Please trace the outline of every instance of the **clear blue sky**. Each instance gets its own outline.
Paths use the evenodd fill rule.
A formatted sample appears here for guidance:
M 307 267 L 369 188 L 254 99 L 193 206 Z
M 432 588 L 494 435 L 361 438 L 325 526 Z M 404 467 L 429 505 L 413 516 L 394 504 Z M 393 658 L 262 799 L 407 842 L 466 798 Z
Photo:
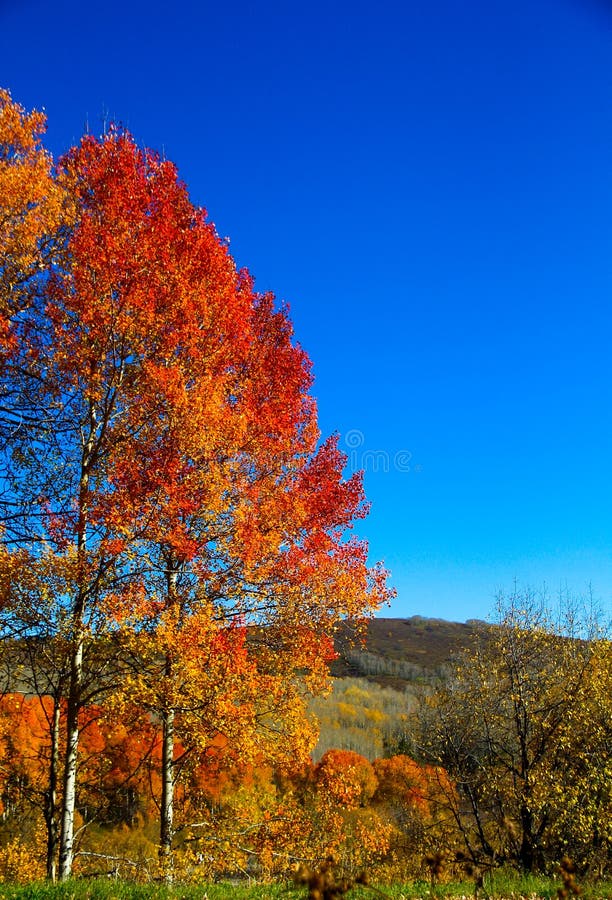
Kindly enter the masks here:
M 457 620 L 488 615 L 497 589 L 511 589 L 514 582 L 582 593 L 591 581 L 595 594 L 612 611 L 612 5 L 601 0 L 477 0 L 256 2 L 168 2 L 0 0 L 0 80 L 25 107 L 45 107 L 49 118 L 48 145 L 57 154 L 78 140 L 85 127 L 100 133 L 104 117 L 125 123 L 139 140 L 175 160 L 195 202 L 205 206 L 240 264 L 249 266 L 258 286 L 289 302 L 297 336 L 314 361 L 322 430 L 339 432 L 352 466 L 366 468 L 366 490 L 374 506 L 359 531 L 370 540 L 372 559 L 385 558 L 399 595 L 386 615 L 436 615 Z

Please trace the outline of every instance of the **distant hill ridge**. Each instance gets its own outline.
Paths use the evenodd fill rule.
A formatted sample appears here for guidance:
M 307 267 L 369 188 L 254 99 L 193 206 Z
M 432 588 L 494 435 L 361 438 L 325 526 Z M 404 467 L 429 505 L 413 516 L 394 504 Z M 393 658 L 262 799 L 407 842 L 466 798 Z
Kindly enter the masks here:
M 364 677 L 385 685 L 399 687 L 408 682 L 427 681 L 450 661 L 452 656 L 468 644 L 476 632 L 485 630 L 490 627 L 486 622 L 474 619 L 461 623 L 415 615 L 409 618 L 372 618 L 367 624 L 367 632 L 364 645 L 357 644 L 352 640 L 350 632 L 340 632 L 336 640 L 336 650 L 339 656 L 332 666 L 332 674 L 336 677 Z
M 316 762 L 330 748 L 351 750 L 371 760 L 397 753 L 412 755 L 416 752 L 410 722 L 411 715 L 435 681 L 461 649 L 469 645 L 476 634 L 488 634 L 493 626 L 479 620 L 458 623 L 436 618 L 413 616 L 409 618 L 374 618 L 368 621 L 364 643 L 358 642 L 348 623 L 336 637 L 337 659 L 332 663 L 333 689 L 329 696 L 313 698 L 309 705 L 319 724 L 319 741 L 313 755 Z

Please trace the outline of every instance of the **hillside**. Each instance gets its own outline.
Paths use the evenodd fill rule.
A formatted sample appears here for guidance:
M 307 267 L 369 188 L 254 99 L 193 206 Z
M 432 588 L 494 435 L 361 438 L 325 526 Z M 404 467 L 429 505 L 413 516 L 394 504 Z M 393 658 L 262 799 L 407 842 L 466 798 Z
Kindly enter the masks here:
M 447 663 L 453 655 L 468 643 L 476 631 L 488 628 L 482 620 L 471 620 L 466 623 L 457 623 L 439 619 L 415 616 L 408 618 L 372 618 L 367 625 L 367 634 L 363 645 L 355 641 L 349 632 L 340 633 L 336 642 L 336 649 L 339 655 L 332 667 L 333 677 L 364 677 L 386 686 L 404 687 L 406 683 L 427 681 Z
M 316 760 L 329 748 L 353 750 L 371 759 L 397 752 L 416 753 L 411 734 L 410 720 L 423 692 L 455 654 L 468 644 L 476 631 L 487 630 L 487 624 L 476 619 L 464 624 L 415 616 L 409 618 L 376 618 L 369 621 L 364 643 L 358 642 L 347 627 L 336 639 L 337 658 L 332 665 L 333 691 L 327 698 L 314 698 L 309 707 L 319 721 L 320 737 L 314 756 Z

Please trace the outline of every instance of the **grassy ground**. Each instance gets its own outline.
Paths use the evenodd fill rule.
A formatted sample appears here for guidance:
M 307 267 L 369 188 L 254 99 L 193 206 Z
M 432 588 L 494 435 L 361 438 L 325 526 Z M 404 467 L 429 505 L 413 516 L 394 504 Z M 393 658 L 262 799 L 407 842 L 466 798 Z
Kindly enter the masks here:
M 125 882 L 103 880 L 97 881 L 72 881 L 62 885 L 34 884 L 23 886 L 0 884 L 0 898 L 8 900 L 282 900 L 306 900 L 307 889 L 292 884 L 266 885 L 243 885 L 223 884 L 167 887 L 137 885 Z M 363 900 L 387 897 L 393 900 L 470 900 L 474 895 L 474 887 L 471 883 L 438 885 L 433 891 L 430 885 L 422 882 L 406 886 L 386 886 L 379 889 L 356 887 L 347 896 L 349 900 Z M 561 882 L 546 878 L 497 875 L 495 881 L 485 885 L 486 891 L 478 893 L 481 898 L 499 900 L 556 900 Z M 612 883 L 603 883 L 596 886 L 583 886 L 581 897 L 585 900 L 612 900 Z

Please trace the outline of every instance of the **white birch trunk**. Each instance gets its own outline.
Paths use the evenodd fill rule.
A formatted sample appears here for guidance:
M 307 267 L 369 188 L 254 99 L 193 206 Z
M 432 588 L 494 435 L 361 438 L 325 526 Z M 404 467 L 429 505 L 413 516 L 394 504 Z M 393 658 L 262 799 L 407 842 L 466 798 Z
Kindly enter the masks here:
M 57 875 L 57 862 L 56 858 L 59 834 L 58 822 L 56 817 L 57 813 L 57 789 L 59 766 L 59 749 L 61 706 L 58 697 L 55 697 L 51 734 L 51 750 L 48 787 L 44 799 L 44 814 L 47 833 L 46 876 L 49 881 L 55 882 Z
M 163 876 L 166 883 L 172 883 L 173 843 L 174 758 L 174 733 L 175 709 L 169 704 L 162 712 L 162 754 L 161 767 L 162 789 L 160 815 L 160 860 Z M 175 562 L 170 556 L 167 560 L 167 603 L 169 607 L 177 602 L 177 585 L 178 571 Z M 167 652 L 165 663 L 164 678 L 168 684 L 174 676 L 172 656 Z M 173 695 L 171 689 L 167 695 Z
M 162 725 L 163 729 L 162 746 L 162 780 L 160 838 L 160 860 L 164 879 L 169 884 L 172 880 L 173 825 L 174 774 L 173 770 L 174 754 L 174 709 L 164 711 Z
M 67 736 L 64 777 L 64 793 L 63 797 L 59 860 L 59 880 L 64 881 L 70 877 L 74 858 L 74 818 L 76 799 L 78 752 L 79 732 L 78 715 L 80 707 L 80 701 L 82 678 L 83 639 L 81 631 L 75 642 L 72 662 L 70 691 L 67 712 Z
M 90 468 L 95 440 L 97 419 L 95 409 L 91 406 L 89 432 L 82 454 L 78 501 L 76 598 L 73 606 L 71 627 L 72 655 L 67 714 L 67 729 L 61 828 L 59 854 L 59 880 L 64 881 L 70 877 L 74 858 L 74 819 L 76 800 L 79 733 L 79 715 L 82 699 L 84 636 L 84 616 L 89 586 L 86 562 Z

